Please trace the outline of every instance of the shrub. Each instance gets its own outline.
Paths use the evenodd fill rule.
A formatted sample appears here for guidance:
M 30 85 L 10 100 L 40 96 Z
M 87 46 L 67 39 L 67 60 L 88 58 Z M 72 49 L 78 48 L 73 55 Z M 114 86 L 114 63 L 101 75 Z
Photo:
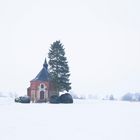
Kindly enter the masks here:
M 26 96 L 20 96 L 19 98 L 15 98 L 15 102 L 24 103 L 30 103 L 30 97 Z
M 49 102 L 55 104 L 56 104 L 60 103 L 60 99 L 59 96 L 55 95 L 53 95 L 52 97 L 51 95 Z
M 122 98 L 122 100 L 127 101 L 132 101 L 133 99 L 133 95 L 134 94 L 129 93 L 125 94 Z
M 73 103 L 73 99 L 71 95 L 68 93 L 64 93 L 66 94 L 62 94 L 60 97 L 60 102 L 63 103 Z
M 15 98 L 15 102 L 19 102 L 19 98 Z

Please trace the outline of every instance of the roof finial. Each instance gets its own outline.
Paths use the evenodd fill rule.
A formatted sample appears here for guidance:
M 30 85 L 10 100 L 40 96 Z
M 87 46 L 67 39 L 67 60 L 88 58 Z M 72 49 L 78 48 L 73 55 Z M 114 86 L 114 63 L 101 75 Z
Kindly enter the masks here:
M 45 56 L 45 60 L 43 66 L 44 67 L 47 69 L 48 67 L 47 61 Z
M 45 59 L 44 64 L 47 64 L 47 61 L 45 56 Z

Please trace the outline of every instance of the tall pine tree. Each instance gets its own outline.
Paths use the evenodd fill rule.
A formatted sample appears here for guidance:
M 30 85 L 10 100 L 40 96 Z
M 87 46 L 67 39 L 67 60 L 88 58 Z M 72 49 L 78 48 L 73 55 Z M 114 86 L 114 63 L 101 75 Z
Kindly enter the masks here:
M 55 90 L 59 96 L 59 92 L 67 91 L 68 92 L 71 88 L 71 83 L 69 81 L 69 75 L 70 77 L 68 62 L 67 63 L 67 58 L 65 56 L 65 51 L 63 46 L 60 41 L 55 41 L 57 42 L 53 42 L 53 45 L 52 43 L 48 54 L 49 60 L 49 65 L 50 77 L 54 86 Z

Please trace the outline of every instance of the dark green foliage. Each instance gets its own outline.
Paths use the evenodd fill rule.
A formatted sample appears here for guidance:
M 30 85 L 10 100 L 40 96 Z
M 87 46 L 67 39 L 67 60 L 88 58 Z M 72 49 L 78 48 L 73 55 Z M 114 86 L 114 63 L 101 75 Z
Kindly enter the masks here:
M 19 102 L 19 98 L 15 98 L 15 102 Z
M 69 81 L 69 76 L 70 76 L 68 64 L 67 59 L 65 56 L 65 51 L 62 44 L 61 45 L 60 41 L 57 41 L 53 43 L 50 48 L 48 56 L 49 58 L 49 67 L 50 77 L 53 84 L 54 88 L 59 96 L 59 92 L 67 91 L 68 92 L 71 88 L 71 83 Z
M 128 93 L 124 95 L 123 94 L 122 100 L 127 101 L 140 101 L 140 93 Z
M 30 97 L 26 96 L 20 96 L 22 97 L 15 98 L 15 102 L 22 103 L 30 103 Z
M 49 102 L 53 104 L 66 103 L 66 104 L 73 103 L 73 99 L 71 95 L 68 93 L 64 93 L 66 94 L 63 94 L 60 96 L 55 95 L 51 96 Z
M 64 93 L 66 94 L 62 94 L 60 97 L 60 102 L 63 103 L 73 103 L 73 99 L 71 95 L 68 93 Z
M 133 94 L 129 93 L 125 94 L 122 98 L 122 100 L 127 101 L 132 101 Z
M 51 95 L 49 102 L 53 104 L 56 104 L 60 103 L 60 99 L 59 96 L 55 95 L 53 95 L 52 97 Z

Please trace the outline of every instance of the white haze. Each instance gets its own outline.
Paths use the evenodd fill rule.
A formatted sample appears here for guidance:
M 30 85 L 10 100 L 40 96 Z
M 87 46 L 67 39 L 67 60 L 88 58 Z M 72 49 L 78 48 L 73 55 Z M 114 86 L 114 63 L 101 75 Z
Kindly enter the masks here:
M 140 92 L 140 25 L 140 2 L 137 0 L 119 0 L 115 1 L 107 0 L 106 1 L 102 0 L 72 0 L 68 1 L 62 0 L 26 0 L 22 1 L 16 0 L 1 0 L 0 3 L 0 91 L 9 92 L 16 92 L 20 94 L 26 94 L 26 89 L 29 85 L 29 81 L 35 77 L 42 67 L 43 62 L 49 50 L 50 44 L 59 39 L 64 45 L 70 68 L 72 87 L 74 92 L 80 94 L 114 94 L 119 95 L 128 92 Z

